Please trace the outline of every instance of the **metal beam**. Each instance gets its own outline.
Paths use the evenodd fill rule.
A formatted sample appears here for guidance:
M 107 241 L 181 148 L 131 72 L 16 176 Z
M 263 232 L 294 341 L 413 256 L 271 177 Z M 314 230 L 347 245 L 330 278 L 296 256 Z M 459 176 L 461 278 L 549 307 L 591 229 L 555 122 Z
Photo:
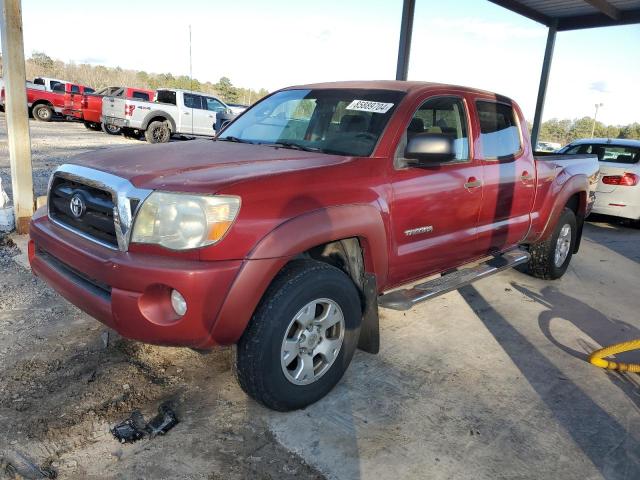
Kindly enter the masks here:
M 0 24 L 2 35 L 3 72 L 5 92 L 5 113 L 11 170 L 12 192 L 16 221 L 16 231 L 21 234 L 28 233 L 29 222 L 34 212 L 34 199 L 31 156 L 31 149 L 26 90 L 25 79 L 26 80 L 21 7 L 21 0 L 1 0 Z
M 403 6 L 399 44 L 397 65 L 396 80 L 407 80 L 410 54 L 412 33 L 414 20 L 415 0 L 403 0 Z
M 538 139 L 541 124 L 549 77 L 554 50 L 557 27 L 556 23 L 553 23 L 549 28 L 548 33 L 544 57 L 536 105 L 535 113 L 531 136 L 532 148 L 535 149 Z
M 582 15 L 571 17 L 565 17 L 558 20 L 558 31 L 566 31 L 590 28 L 628 25 L 640 23 L 640 8 L 633 10 L 628 10 L 620 11 L 620 16 L 617 20 L 603 14 L 598 14 Z
M 525 5 L 516 0 L 488 0 L 491 2 L 502 7 L 545 25 L 550 27 L 553 23 L 553 19 L 536 10 Z
M 584 0 L 584 1 L 600 11 L 602 13 L 615 20 L 618 20 L 620 17 L 620 11 L 606 0 Z

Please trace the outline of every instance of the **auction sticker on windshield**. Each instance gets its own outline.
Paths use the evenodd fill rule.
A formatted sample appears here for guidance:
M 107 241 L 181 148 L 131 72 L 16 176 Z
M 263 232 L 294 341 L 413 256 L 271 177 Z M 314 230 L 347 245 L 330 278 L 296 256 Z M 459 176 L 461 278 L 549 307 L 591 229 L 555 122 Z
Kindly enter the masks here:
M 394 103 L 372 102 L 374 101 L 359 100 L 355 99 L 346 108 L 346 110 L 351 110 L 368 112 L 379 113 L 386 113 L 393 107 Z

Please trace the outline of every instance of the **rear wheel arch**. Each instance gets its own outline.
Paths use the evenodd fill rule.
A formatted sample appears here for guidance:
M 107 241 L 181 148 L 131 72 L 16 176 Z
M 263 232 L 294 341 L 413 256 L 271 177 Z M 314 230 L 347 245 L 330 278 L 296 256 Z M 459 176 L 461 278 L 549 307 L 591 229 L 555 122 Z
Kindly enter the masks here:
M 163 113 L 159 112 L 150 112 L 143 121 L 141 128 L 144 130 L 146 130 L 151 122 L 155 121 L 166 122 L 171 130 L 172 134 L 176 132 L 176 126 L 174 120 L 169 116 Z

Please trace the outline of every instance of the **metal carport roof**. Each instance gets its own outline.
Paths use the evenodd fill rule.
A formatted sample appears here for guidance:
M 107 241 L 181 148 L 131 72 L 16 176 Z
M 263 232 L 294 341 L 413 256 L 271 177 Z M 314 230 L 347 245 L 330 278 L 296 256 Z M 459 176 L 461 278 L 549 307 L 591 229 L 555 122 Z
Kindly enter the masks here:
M 489 0 L 489 1 L 542 24 L 548 27 L 548 34 L 539 87 L 532 131 L 532 143 L 535 147 L 541 122 L 556 35 L 557 32 L 599 27 L 628 25 L 640 23 L 640 0 Z M 396 76 L 398 80 L 407 80 L 415 4 L 415 0 L 403 0 L 403 7 Z
M 589 28 L 633 24 L 640 22 L 640 0 L 489 0 L 491 2 L 550 27 L 556 23 L 556 31 L 564 31 Z

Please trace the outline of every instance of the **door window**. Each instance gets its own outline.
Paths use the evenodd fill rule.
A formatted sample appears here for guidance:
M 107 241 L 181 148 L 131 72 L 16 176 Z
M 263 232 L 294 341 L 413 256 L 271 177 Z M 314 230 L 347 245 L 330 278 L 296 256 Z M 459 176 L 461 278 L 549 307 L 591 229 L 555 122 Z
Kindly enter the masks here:
M 77 85 L 71 85 L 70 91 L 72 92 L 70 93 L 80 93 L 80 87 Z
M 483 158 L 488 159 L 506 159 L 514 156 L 521 151 L 521 140 L 518 121 L 514 110 L 512 106 L 507 104 L 487 101 L 479 101 L 476 103 L 480 126 L 480 140 L 482 147 Z
M 203 109 L 202 104 L 202 98 L 201 96 L 192 94 L 184 93 L 184 106 L 188 108 L 201 109 Z
M 437 97 L 425 101 L 415 113 L 408 125 L 405 136 L 401 142 L 398 153 L 402 158 L 406 147 L 406 142 L 416 135 L 424 133 L 447 135 L 454 140 L 455 161 L 465 161 L 469 159 L 469 144 L 465 108 L 461 99 L 456 97 Z
M 210 111 L 213 111 L 217 113 L 222 113 L 226 111 L 227 110 L 225 106 L 218 100 L 214 98 L 208 97 L 203 97 L 205 102 L 206 109 Z

